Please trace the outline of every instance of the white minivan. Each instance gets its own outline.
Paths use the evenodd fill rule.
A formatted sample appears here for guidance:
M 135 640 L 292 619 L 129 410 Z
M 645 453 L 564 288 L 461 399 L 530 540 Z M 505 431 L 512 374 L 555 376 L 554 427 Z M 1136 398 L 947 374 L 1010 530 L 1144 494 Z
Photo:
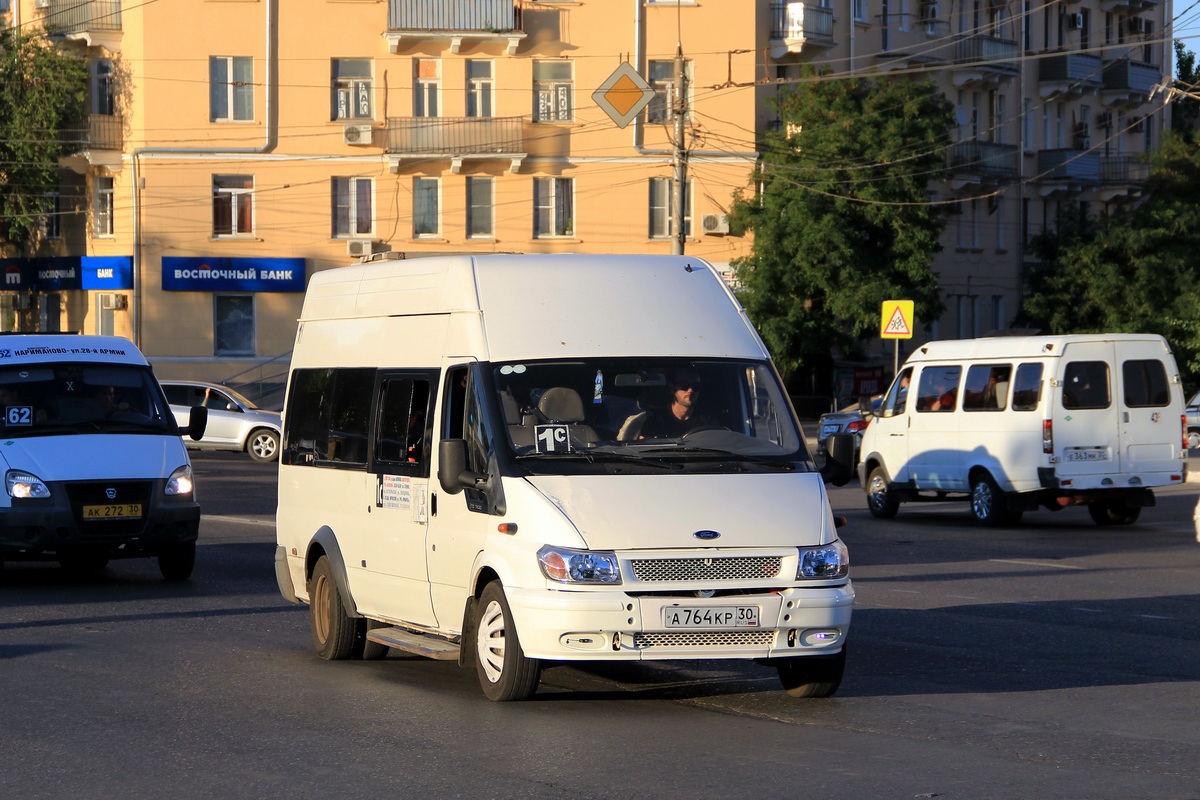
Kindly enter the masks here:
M 863 435 L 859 474 L 872 515 L 890 519 L 904 502 L 968 500 L 975 520 L 988 525 L 1015 524 L 1027 510 L 1085 505 L 1097 525 L 1134 523 L 1143 507 L 1155 505 L 1154 488 L 1183 482 L 1187 464 L 1187 430 L 1180 376 L 1170 348 L 1161 336 L 1145 334 L 1082 334 L 1050 336 L 995 337 L 931 342 L 921 346 L 903 366 Z
M 186 580 L 193 570 L 200 519 L 190 462 L 180 434 L 203 436 L 207 410 L 192 411 L 188 427 L 181 430 L 145 357 L 131 341 L 117 337 L 43 333 L 0 335 L 0 411 L 3 415 L 3 443 L 0 453 L 5 492 L 0 495 L 0 561 L 57 561 L 69 568 L 89 571 L 103 568 L 111 559 L 154 557 L 167 580 Z
M 487 698 L 521 700 L 535 691 L 544 662 L 751 658 L 775 667 L 786 690 L 797 696 L 831 696 L 841 681 L 854 592 L 825 487 L 764 344 L 716 271 L 701 259 L 668 256 L 492 255 L 393 260 L 319 272 L 310 281 L 298 327 L 285 401 L 279 477 L 277 579 L 284 597 L 309 604 L 314 647 L 323 659 L 380 658 L 391 648 L 473 666 Z M 833 441 L 828 480 L 848 481 L 854 441 L 845 436 Z

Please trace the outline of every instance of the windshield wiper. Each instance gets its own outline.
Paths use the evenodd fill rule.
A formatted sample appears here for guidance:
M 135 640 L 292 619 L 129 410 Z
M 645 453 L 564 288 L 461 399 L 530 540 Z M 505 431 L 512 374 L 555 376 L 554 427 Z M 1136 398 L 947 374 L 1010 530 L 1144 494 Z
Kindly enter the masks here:
M 630 453 L 621 453 L 609 451 L 570 451 L 559 453 L 532 453 L 514 456 L 517 461 L 552 458 L 559 459 L 583 460 L 593 463 L 617 463 L 634 464 L 654 467 L 667 470 L 677 470 L 681 468 L 679 464 L 673 463 L 666 463 L 653 459 L 648 459 L 645 455 Z

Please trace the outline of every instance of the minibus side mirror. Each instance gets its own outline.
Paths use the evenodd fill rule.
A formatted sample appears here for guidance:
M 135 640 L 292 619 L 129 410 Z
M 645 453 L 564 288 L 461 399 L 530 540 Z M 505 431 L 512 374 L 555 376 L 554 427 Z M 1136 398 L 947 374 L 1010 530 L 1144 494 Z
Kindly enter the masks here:
M 860 413 L 863 419 L 868 422 L 875 416 L 872 399 L 869 395 L 864 395 L 859 398 L 858 404 Z
M 474 476 L 466 473 L 466 463 L 467 457 L 466 442 L 462 439 L 444 439 L 439 444 L 439 453 L 438 479 L 442 489 L 449 494 L 456 494 L 469 485 L 474 486 Z
M 190 409 L 189 424 L 184 433 L 189 436 L 192 440 L 197 441 L 201 440 L 207 428 L 208 414 L 208 408 L 201 406 L 194 406 Z
M 821 468 L 821 474 L 824 481 L 835 486 L 843 486 L 849 482 L 854 473 L 855 440 L 853 434 L 835 434 L 828 437 L 825 441 L 826 458 L 825 463 Z

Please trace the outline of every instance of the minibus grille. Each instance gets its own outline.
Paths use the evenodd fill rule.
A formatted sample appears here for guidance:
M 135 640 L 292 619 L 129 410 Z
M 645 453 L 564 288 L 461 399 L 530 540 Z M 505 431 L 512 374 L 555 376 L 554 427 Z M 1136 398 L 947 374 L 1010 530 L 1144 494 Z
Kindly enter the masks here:
M 65 484 L 66 492 L 82 539 L 103 539 L 114 536 L 122 536 L 140 533 L 145 526 L 149 510 L 152 487 L 151 481 L 96 481 Z M 141 515 L 135 518 L 104 520 L 84 519 L 84 506 L 103 506 L 115 503 L 140 505 Z M 107 492 L 115 489 L 115 497 L 110 499 Z
M 767 646 L 773 643 L 775 630 L 752 630 L 750 631 L 703 631 L 681 632 L 634 632 L 634 646 L 640 648 L 667 647 L 710 647 Z
M 638 559 L 632 560 L 631 564 L 635 577 L 641 582 L 676 582 L 730 580 L 758 580 L 778 578 L 783 560 L 780 556 L 745 557 Z

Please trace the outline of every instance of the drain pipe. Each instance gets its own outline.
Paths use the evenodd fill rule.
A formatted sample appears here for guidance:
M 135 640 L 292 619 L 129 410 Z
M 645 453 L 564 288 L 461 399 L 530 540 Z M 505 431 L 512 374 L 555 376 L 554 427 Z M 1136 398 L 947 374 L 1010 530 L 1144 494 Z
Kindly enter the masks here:
M 228 148 L 137 147 L 131 152 L 132 170 L 134 249 L 133 258 L 133 284 L 134 306 L 132 324 L 133 342 L 141 350 L 142 285 L 141 275 L 143 259 L 140 164 L 142 155 L 218 155 L 263 154 L 273 150 L 277 144 L 278 134 L 277 112 L 275 103 L 277 60 L 277 5 L 280 0 L 265 0 L 265 69 L 264 73 L 265 101 L 265 140 L 260 147 Z

